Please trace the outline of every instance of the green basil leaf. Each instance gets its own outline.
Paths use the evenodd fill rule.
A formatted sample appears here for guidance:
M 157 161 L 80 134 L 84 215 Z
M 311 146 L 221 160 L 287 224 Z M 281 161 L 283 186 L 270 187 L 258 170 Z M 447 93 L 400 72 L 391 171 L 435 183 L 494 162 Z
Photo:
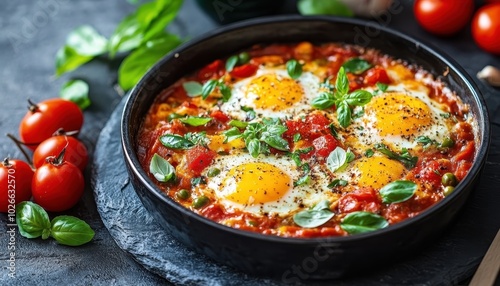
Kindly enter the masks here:
M 18 226 L 19 231 L 21 235 L 27 238 L 36 238 L 50 231 L 50 222 L 49 217 L 46 211 L 40 206 L 34 203 L 29 201 L 25 201 L 20 203 L 16 205 L 16 222 Z M 45 234 L 44 239 L 48 237 Z
M 246 112 L 246 118 L 248 121 L 252 120 L 256 118 L 256 113 L 253 108 L 244 106 L 242 106 L 241 109 L 242 110 Z
M 123 19 L 118 25 L 116 29 L 110 38 L 109 42 L 109 46 L 110 56 L 114 57 L 116 53 L 121 52 L 125 52 L 130 51 L 138 47 L 141 43 L 144 36 L 145 27 L 144 27 L 138 22 L 135 14 L 131 14 Z
M 249 123 L 238 120 L 234 120 L 234 119 L 228 122 L 229 125 L 233 127 L 237 127 L 241 129 L 247 128 L 248 124 Z
M 354 106 L 360 106 L 365 105 L 370 102 L 372 98 L 372 94 L 370 92 L 363 90 L 356 90 L 346 96 L 345 100 L 349 105 Z
M 341 67 L 338 72 L 337 75 L 337 77 L 335 85 L 337 92 L 342 96 L 348 93 L 349 89 L 349 81 L 347 76 L 343 67 Z
M 365 156 L 369 158 L 373 156 L 374 155 L 374 151 L 371 149 L 367 149 L 365 152 Z
M 51 223 L 51 235 L 59 244 L 71 246 L 79 246 L 89 242 L 93 239 L 95 233 L 89 225 L 84 221 L 75 217 L 71 216 L 62 215 L 54 218 Z
M 440 113 L 440 116 L 446 119 L 450 118 L 451 117 L 451 113 Z
M 407 169 L 411 169 L 415 167 L 418 161 L 418 157 L 414 156 L 411 155 L 406 148 L 403 148 L 402 151 L 401 155 L 398 154 L 392 151 L 385 145 L 381 143 L 375 145 L 375 149 L 390 158 L 396 160 L 400 161 Z
M 377 81 L 376 85 L 379 91 L 380 90 L 381 92 L 385 92 L 388 88 L 388 85 L 384 83 L 378 82 Z
M 91 102 L 89 98 L 89 88 L 88 84 L 84 81 L 80 80 L 70 80 L 63 85 L 60 91 L 60 97 L 67 100 L 71 101 L 77 104 L 82 110 L 90 106 Z
M 118 82 L 123 90 L 130 90 L 156 62 L 177 46 L 181 44 L 181 40 L 175 35 L 167 34 L 163 34 L 149 41 L 137 49 L 124 59 L 119 68 L 118 73 Z
M 337 109 L 337 118 L 339 122 L 340 125 L 345 128 L 349 126 L 351 122 L 352 117 L 352 113 L 350 108 L 346 101 L 343 101 L 338 104 Z
M 327 201 L 323 201 L 319 203 L 313 208 L 308 210 L 302 211 L 294 215 L 293 218 L 294 222 L 298 225 L 305 228 L 312 228 L 320 226 L 324 224 L 330 220 L 335 214 L 331 211 L 329 207 L 330 203 Z
M 399 180 L 392 182 L 382 188 L 381 188 L 379 192 L 382 198 L 382 202 L 387 203 L 396 203 L 403 202 L 409 199 L 413 196 L 417 189 L 417 184 L 411 181 L 403 180 Z
M 295 80 L 296 79 L 297 79 L 301 76 L 302 72 L 302 66 L 297 60 L 293 59 L 292 59 L 288 61 L 287 61 L 286 65 L 287 71 L 290 77 Z
M 226 64 L 225 67 L 227 72 L 231 72 L 235 66 L 236 66 L 239 61 L 239 57 L 236 55 L 234 55 L 230 57 L 226 60 Z
M 142 44 L 152 39 L 157 37 L 157 35 L 163 33 L 167 25 L 174 20 L 178 13 L 183 3 L 183 0 L 157 0 L 150 3 L 155 3 L 155 5 L 150 7 L 140 7 L 137 11 L 137 19 L 146 28 L 141 45 Z M 144 6 L 145 6 L 149 3 L 145 3 Z
M 173 134 L 166 134 L 159 137 L 160 142 L 166 147 L 168 148 L 175 149 L 188 149 L 194 146 L 195 144 L 191 141 L 181 136 Z
M 196 97 L 201 95 L 203 86 L 198 82 L 194 81 L 187 81 L 182 84 L 184 89 L 189 97 Z
M 423 145 L 424 148 L 427 148 L 432 145 L 438 145 L 440 144 L 436 141 L 431 139 L 427 136 L 419 136 L 416 138 L 416 142 Z
M 203 85 L 201 94 L 203 99 L 206 99 L 214 90 L 217 86 L 219 84 L 217 80 L 212 79 L 208 81 Z
M 335 100 L 332 94 L 327 92 L 323 92 L 312 100 L 311 105 L 315 108 L 320 109 L 324 109 L 329 108 L 335 104 Z
M 206 124 L 212 120 L 212 118 L 208 117 L 189 116 L 187 117 L 178 119 L 183 123 L 192 126 L 202 126 Z
M 302 15 L 331 15 L 351 17 L 355 15 L 342 1 L 338 0 L 299 0 L 297 3 L 297 7 L 299 11 Z
M 194 186 L 201 185 L 205 185 L 206 183 L 206 181 L 204 177 L 202 176 L 200 177 L 196 177 L 191 179 L 191 185 Z
M 340 224 L 341 228 L 350 234 L 364 233 L 384 228 L 389 225 L 388 221 L 383 217 L 373 213 L 361 211 L 356 211 L 358 212 L 353 212 L 346 215 Z
M 287 141 L 281 137 L 276 135 L 277 136 L 268 136 L 263 138 L 263 141 L 273 148 L 283 151 L 285 151 L 289 150 L 289 146 L 288 141 Z
M 346 153 L 346 163 L 348 163 L 352 162 L 355 158 L 354 152 L 353 154 L 352 152 L 348 150 Z
M 107 39 L 99 34 L 95 29 L 88 25 L 84 25 L 77 28 L 70 33 L 67 38 L 66 45 L 72 48 L 79 54 L 85 56 L 95 56 L 103 54 L 107 52 L 108 43 Z
M 341 179 L 336 179 L 330 183 L 327 187 L 332 188 L 339 186 L 346 186 L 348 183 L 348 181 Z
M 336 147 L 329 155 L 326 160 L 327 166 L 331 172 L 335 172 L 343 167 L 347 160 L 347 154 L 345 150 L 340 147 Z
M 60 49 L 58 51 L 56 55 L 56 76 L 59 76 L 67 72 L 69 72 L 88 62 L 94 58 L 94 56 L 87 56 L 78 54 L 76 50 L 66 45 Z
M 231 98 L 232 94 L 232 92 L 230 88 L 226 85 L 222 83 L 218 83 L 219 89 L 223 97 L 222 96 L 222 101 L 225 102 L 226 102 Z
M 346 72 L 349 72 L 357 75 L 361 74 L 372 67 L 370 63 L 365 60 L 358 58 L 354 58 L 345 62 L 342 66 L 343 67 L 344 67 Z
M 152 175 L 160 182 L 167 182 L 170 180 L 175 177 L 175 168 L 165 159 L 156 153 L 155 153 L 152 158 L 150 163 L 149 170 Z
M 258 139 L 251 139 L 247 141 L 249 142 L 245 142 L 248 150 L 252 157 L 257 158 L 258 156 L 261 152 L 261 145 Z
M 243 136 L 243 135 L 237 127 L 233 127 L 223 132 L 223 134 L 226 138 L 225 137 L 224 143 L 230 142 L 236 139 L 244 137 Z
M 303 176 L 296 181 L 294 183 L 294 187 L 305 185 L 309 184 L 311 181 L 310 176 L 306 174 L 306 175 Z

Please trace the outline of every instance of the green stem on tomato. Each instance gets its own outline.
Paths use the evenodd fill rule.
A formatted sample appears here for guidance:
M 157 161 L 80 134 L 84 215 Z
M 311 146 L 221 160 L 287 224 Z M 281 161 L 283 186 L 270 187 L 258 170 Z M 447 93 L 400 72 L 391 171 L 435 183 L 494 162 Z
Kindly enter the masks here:
M 26 159 L 29 165 L 33 168 L 33 162 L 32 162 L 30 157 L 24 149 L 23 147 L 22 149 L 22 145 L 29 145 L 19 140 L 13 135 L 9 133 L 7 133 L 6 136 L 10 138 L 15 144 L 22 153 Z

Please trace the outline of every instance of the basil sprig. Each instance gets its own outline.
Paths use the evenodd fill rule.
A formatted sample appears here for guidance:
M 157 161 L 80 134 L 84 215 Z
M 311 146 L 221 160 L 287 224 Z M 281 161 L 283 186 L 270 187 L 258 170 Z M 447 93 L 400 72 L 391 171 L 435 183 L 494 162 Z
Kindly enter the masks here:
M 337 108 L 337 118 L 341 126 L 345 128 L 350 125 L 352 118 L 352 106 L 363 106 L 370 102 L 373 96 L 370 92 L 363 90 L 356 90 L 350 93 L 349 92 L 349 82 L 347 76 L 343 67 L 341 67 L 337 75 L 334 91 L 330 90 L 326 92 L 322 92 L 319 96 L 313 99 L 311 103 L 314 108 L 321 109 L 325 109 L 335 105 Z
M 202 85 L 200 83 L 193 81 L 188 81 L 183 83 L 183 87 L 185 90 L 188 96 L 192 97 L 196 97 L 201 95 L 202 99 L 206 99 L 217 87 L 222 95 L 222 102 L 226 102 L 231 98 L 232 92 L 230 88 L 221 80 L 210 79 Z
M 324 200 L 315 205 L 312 209 L 305 210 L 298 213 L 293 216 L 294 222 L 298 225 L 305 228 L 312 228 L 317 227 L 324 224 L 330 220 L 335 214 L 330 210 L 330 203 L 328 200 Z
M 360 58 L 352 58 L 344 63 L 342 66 L 345 70 L 347 72 L 349 72 L 357 75 L 361 74 L 372 67 L 372 65 L 368 62 L 367 61 Z
M 242 133 L 239 128 L 233 127 L 223 132 L 226 138 L 224 142 L 229 142 L 239 138 L 243 139 L 246 147 L 251 155 L 255 158 L 260 154 L 270 154 L 270 147 L 283 151 L 288 151 L 289 147 L 288 142 L 281 135 L 288 129 L 277 119 L 264 118 L 262 122 L 250 122 Z
M 297 79 L 301 76 L 302 72 L 302 66 L 297 60 L 293 59 L 292 59 L 288 61 L 287 60 L 286 66 L 288 74 L 293 80 Z
M 71 101 L 75 103 L 83 110 L 90 106 L 91 102 L 89 98 L 89 85 L 85 81 L 81 80 L 71 80 L 62 85 L 60 92 L 60 97 L 67 100 Z
M 382 202 L 387 203 L 396 203 L 403 202 L 411 198 L 415 193 L 417 189 L 417 184 L 411 181 L 405 180 L 398 180 L 388 184 L 379 190 L 379 192 L 382 198 Z
M 183 123 L 192 126 L 202 126 L 206 124 L 212 120 L 212 118 L 210 117 L 189 116 L 188 116 L 186 117 L 178 119 Z
M 167 148 L 176 149 L 189 149 L 197 145 L 201 145 L 205 146 L 208 140 L 206 137 L 206 133 L 204 130 L 203 132 L 187 133 L 183 136 L 175 134 L 165 134 L 159 137 L 160 142 Z
M 355 159 L 355 155 L 351 152 L 350 151 L 346 151 L 340 147 L 336 147 L 329 155 L 327 158 L 326 162 L 327 166 L 331 172 L 335 172 L 339 170 L 343 170 L 347 165 L 347 164 L 351 162 Z
M 415 167 L 418 161 L 418 157 L 414 156 L 412 156 L 406 148 L 402 148 L 401 154 L 398 154 L 392 151 L 385 145 L 381 143 L 375 145 L 375 149 L 390 158 L 396 160 L 400 161 L 407 169 L 411 169 Z
M 65 215 L 55 217 L 51 222 L 46 211 L 41 206 L 29 201 L 19 203 L 16 207 L 16 221 L 20 234 L 27 238 L 36 238 L 41 236 L 43 240 L 49 237 L 53 237 L 59 244 L 71 246 L 78 246 L 87 243 L 93 239 L 95 233 L 89 225 L 84 221 L 75 217 Z
M 435 140 L 431 139 L 427 136 L 419 136 L 416 138 L 416 142 L 422 145 L 423 145 L 424 148 L 427 148 L 431 146 L 432 145 L 438 146 L 440 144 Z
M 172 179 L 175 178 L 175 168 L 165 159 L 156 153 L 155 153 L 152 158 L 150 164 L 149 169 L 150 167 L 150 173 L 160 182 L 167 182 Z
M 387 227 L 389 224 L 387 220 L 383 217 L 379 215 L 373 213 L 362 211 L 358 211 L 347 214 L 343 219 L 340 225 L 342 229 L 349 233 L 349 234 L 353 234 L 369 232 Z

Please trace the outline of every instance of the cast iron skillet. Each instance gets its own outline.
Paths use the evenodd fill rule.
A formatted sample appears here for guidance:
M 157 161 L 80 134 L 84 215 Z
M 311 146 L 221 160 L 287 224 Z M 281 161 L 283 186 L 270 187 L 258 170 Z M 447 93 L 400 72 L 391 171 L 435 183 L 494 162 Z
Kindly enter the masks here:
M 331 279 L 357 272 L 362 268 L 369 268 L 390 263 L 409 255 L 441 234 L 460 210 L 473 190 L 485 161 L 490 138 L 489 121 L 484 101 L 478 89 L 465 71 L 449 58 L 421 43 L 400 33 L 380 26 L 373 22 L 345 18 L 285 16 L 258 19 L 228 26 L 189 42 L 163 58 L 149 71 L 132 91 L 124 109 L 122 121 L 122 143 L 127 167 L 134 187 L 144 206 L 162 226 L 181 242 L 219 262 L 253 274 L 272 276 L 286 282 L 297 282 L 304 279 Z M 465 179 L 460 183 L 452 194 L 416 217 L 378 231 L 346 237 L 336 237 L 316 239 L 294 239 L 270 236 L 234 229 L 215 223 L 184 208 L 163 194 L 148 177 L 142 168 L 136 155 L 138 134 L 143 118 L 159 92 L 183 76 L 218 58 L 222 58 L 258 43 L 298 42 L 306 40 L 318 43 L 331 41 L 350 43 L 379 49 L 383 52 L 419 65 L 437 76 L 449 71 L 442 79 L 468 103 L 476 120 L 477 152 L 474 165 Z

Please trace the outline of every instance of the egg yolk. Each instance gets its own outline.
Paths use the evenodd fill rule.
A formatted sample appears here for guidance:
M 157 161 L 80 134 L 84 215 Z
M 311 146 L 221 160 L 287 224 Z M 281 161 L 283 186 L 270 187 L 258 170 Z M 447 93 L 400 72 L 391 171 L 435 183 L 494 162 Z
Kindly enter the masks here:
M 400 163 L 394 160 L 384 157 L 373 157 L 369 158 L 365 158 L 361 159 L 356 163 L 354 167 L 360 174 L 357 181 L 358 185 L 366 187 L 372 187 L 375 189 L 379 189 L 393 181 L 397 180 L 402 178 L 405 172 L 404 166 Z
M 419 99 L 405 94 L 395 93 L 392 93 L 374 97 L 366 107 L 365 112 L 369 117 L 374 116 L 376 120 L 373 121 L 374 126 L 379 132 L 380 136 L 389 136 L 394 135 L 407 136 L 412 135 L 429 126 L 432 122 L 432 113 L 428 105 Z
M 227 199 L 237 203 L 249 205 L 260 204 L 277 200 L 285 195 L 291 188 L 293 184 L 289 175 L 279 168 L 269 163 L 256 162 L 239 165 L 231 169 L 226 176 L 224 183 L 225 187 L 231 189 L 230 193 L 226 195 Z
M 274 74 L 266 74 L 253 79 L 250 83 L 248 87 L 246 96 L 252 99 L 255 106 L 257 108 L 276 111 L 280 111 L 289 108 L 302 99 L 304 92 L 301 86 L 293 79 L 284 77 L 282 78 Z

